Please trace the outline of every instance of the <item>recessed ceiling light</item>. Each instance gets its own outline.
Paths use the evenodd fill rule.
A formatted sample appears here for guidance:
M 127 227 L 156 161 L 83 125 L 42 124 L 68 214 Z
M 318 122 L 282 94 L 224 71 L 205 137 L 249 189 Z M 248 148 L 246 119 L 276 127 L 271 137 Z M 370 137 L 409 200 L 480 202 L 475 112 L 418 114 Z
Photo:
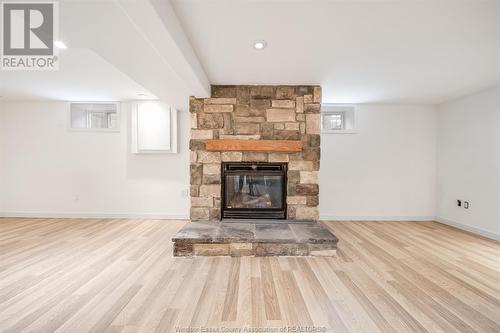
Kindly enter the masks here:
M 67 46 L 61 41 L 54 41 L 54 46 L 60 49 L 67 49 Z
M 261 50 L 265 48 L 267 46 L 267 42 L 263 40 L 258 40 L 253 43 L 253 47 L 257 50 Z

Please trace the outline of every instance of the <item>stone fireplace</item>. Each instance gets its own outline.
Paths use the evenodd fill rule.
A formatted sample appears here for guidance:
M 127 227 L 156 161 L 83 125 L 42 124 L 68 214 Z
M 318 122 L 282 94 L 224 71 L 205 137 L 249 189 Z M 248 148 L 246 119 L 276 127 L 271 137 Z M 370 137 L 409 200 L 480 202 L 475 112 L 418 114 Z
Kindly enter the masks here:
M 212 86 L 211 98 L 190 98 L 191 121 L 190 162 L 191 221 L 183 226 L 172 239 L 174 256 L 184 257 L 202 256 L 333 256 L 336 252 L 338 239 L 325 226 L 318 222 L 320 150 L 320 112 L 321 90 L 320 86 Z
M 317 86 L 212 86 L 212 97 L 202 99 L 191 97 L 190 102 L 191 122 L 190 163 L 191 220 L 218 221 L 222 218 L 241 218 L 258 216 L 291 220 L 318 220 L 319 189 L 318 176 L 320 165 L 320 114 L 321 88 Z M 231 178 L 240 167 L 241 176 Z M 254 210 L 255 215 L 244 214 L 247 209 Z M 257 171 L 267 172 L 267 176 L 258 176 Z M 283 178 L 272 172 L 282 172 Z

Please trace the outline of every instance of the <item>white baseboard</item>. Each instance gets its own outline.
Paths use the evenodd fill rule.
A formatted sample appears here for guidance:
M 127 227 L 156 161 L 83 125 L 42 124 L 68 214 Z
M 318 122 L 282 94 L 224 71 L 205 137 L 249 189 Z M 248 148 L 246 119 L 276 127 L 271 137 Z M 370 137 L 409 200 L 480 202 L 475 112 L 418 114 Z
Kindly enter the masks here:
M 321 215 L 320 218 L 321 220 L 340 221 L 434 221 L 436 217 L 434 216 L 345 216 L 325 215 Z
M 81 218 L 79 219 L 87 218 L 100 219 L 98 218 L 106 219 L 104 218 L 113 219 L 121 218 L 126 219 L 154 219 L 177 220 L 188 220 L 190 216 L 182 214 L 169 214 L 147 213 L 122 213 L 124 214 L 116 213 L 61 213 L 39 212 L 0 212 L 0 217 L 32 218 Z
M 500 241 L 500 234 L 495 233 L 482 229 L 463 224 L 458 222 L 443 218 L 437 216 L 436 221 L 438 222 L 447 225 L 476 234 L 484 237 L 498 241 Z

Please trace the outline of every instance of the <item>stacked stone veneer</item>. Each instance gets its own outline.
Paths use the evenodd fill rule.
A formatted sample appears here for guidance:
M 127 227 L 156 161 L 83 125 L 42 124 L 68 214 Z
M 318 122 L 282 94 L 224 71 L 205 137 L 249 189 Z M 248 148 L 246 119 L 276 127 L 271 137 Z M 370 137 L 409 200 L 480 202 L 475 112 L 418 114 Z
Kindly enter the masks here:
M 221 220 L 221 162 L 288 162 L 287 219 L 318 219 L 320 151 L 320 114 L 321 88 L 317 86 L 212 86 L 212 97 L 202 99 L 191 97 L 190 102 L 191 121 L 190 160 L 190 185 L 191 205 L 190 216 L 192 220 Z M 262 152 L 212 152 L 206 151 L 205 143 L 207 139 L 279 140 L 301 140 L 303 144 L 303 151 L 298 153 Z

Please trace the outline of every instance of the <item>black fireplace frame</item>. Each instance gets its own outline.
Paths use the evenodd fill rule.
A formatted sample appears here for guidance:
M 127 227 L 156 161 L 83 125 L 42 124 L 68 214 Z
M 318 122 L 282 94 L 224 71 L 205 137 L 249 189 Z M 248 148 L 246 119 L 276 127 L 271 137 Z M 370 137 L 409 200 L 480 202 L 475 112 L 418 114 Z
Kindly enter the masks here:
M 221 173 L 221 217 L 224 219 L 287 219 L 287 185 L 288 181 L 287 176 L 287 171 L 288 167 L 287 163 L 255 162 L 222 162 Z M 226 208 L 226 196 L 225 183 L 226 175 L 235 175 L 235 174 L 239 175 L 282 176 L 284 181 L 282 188 L 282 208 Z

